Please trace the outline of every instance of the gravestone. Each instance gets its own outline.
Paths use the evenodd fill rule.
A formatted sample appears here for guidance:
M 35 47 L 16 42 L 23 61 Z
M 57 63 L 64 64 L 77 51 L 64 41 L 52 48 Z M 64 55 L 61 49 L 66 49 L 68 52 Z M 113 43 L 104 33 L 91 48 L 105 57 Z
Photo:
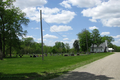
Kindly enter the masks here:
M 74 56 L 74 53 L 72 53 L 71 56 Z
M 78 56 L 81 54 L 77 53 L 77 57 Z
M 36 57 L 36 55 L 33 55 L 33 57 Z
M 32 55 L 29 56 L 32 57 Z
M 23 54 L 19 54 L 20 58 L 22 58 Z
M 70 56 L 67 54 L 63 55 L 66 56 Z

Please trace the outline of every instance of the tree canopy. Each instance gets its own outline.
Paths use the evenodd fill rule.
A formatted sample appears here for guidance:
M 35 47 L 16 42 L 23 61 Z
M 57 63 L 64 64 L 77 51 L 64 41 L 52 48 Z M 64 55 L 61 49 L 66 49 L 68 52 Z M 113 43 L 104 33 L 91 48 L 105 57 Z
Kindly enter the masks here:
M 87 51 L 87 47 L 88 45 L 88 49 L 91 45 L 91 34 L 88 30 L 84 29 L 85 30 L 81 30 L 83 31 L 77 34 L 78 36 L 80 48 L 82 51 Z
M 26 34 L 26 31 L 23 31 L 22 26 L 22 24 L 27 25 L 29 21 L 29 19 L 25 18 L 25 16 L 26 14 L 22 12 L 19 8 L 14 6 L 13 3 L 15 0 L 9 0 L 3 1 L 4 0 L 0 1 L 0 23 L 1 39 L 1 44 L 3 45 L 0 45 L 1 47 L 1 51 L 3 52 L 3 56 L 5 57 L 6 51 L 6 49 L 7 51 L 9 46 L 10 52 L 11 55 L 11 51 L 12 47 L 16 49 L 17 48 L 18 48 L 20 47 L 15 44 L 19 44 L 19 40 L 18 36 L 22 36 Z

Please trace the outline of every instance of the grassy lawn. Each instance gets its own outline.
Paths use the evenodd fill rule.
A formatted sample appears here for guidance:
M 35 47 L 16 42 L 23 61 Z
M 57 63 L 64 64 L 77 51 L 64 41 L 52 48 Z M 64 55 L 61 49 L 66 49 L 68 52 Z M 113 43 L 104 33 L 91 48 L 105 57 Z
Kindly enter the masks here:
M 2 62 L 0 59 L 0 80 L 46 80 L 56 77 L 60 75 L 76 68 L 84 65 L 94 61 L 102 58 L 111 54 L 114 54 L 112 53 L 99 53 L 95 54 L 86 55 L 78 56 L 65 56 L 67 57 L 63 56 L 50 56 L 44 57 L 44 61 L 42 61 L 42 57 L 33 58 L 33 57 L 31 58 L 30 56 L 26 55 L 23 56 L 23 58 L 5 58 Z

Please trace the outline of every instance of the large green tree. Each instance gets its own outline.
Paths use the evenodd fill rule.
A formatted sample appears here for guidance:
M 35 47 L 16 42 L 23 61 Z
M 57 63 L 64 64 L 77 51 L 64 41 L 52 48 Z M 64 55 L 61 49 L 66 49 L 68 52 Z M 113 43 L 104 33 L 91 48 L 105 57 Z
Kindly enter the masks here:
M 92 32 L 92 37 L 91 35 L 92 39 L 92 52 L 94 49 L 94 45 L 97 45 L 97 47 L 102 43 L 102 39 L 99 33 L 99 30 L 98 29 L 94 29 Z
M 91 45 L 91 34 L 88 30 L 84 29 L 85 30 L 81 30 L 83 31 L 77 34 L 78 35 L 79 43 L 80 47 L 82 51 L 87 51 L 87 45 L 89 49 Z
M 5 49 L 6 51 L 5 46 L 7 46 L 5 45 L 10 46 L 10 57 L 11 55 L 11 49 L 12 47 L 16 48 L 15 47 L 17 48 L 15 45 L 16 42 L 18 44 L 19 43 L 19 39 L 18 36 L 22 36 L 24 35 L 26 31 L 23 31 L 22 26 L 20 25 L 24 24 L 27 25 L 27 24 L 29 21 L 30 20 L 25 18 L 25 13 L 22 12 L 19 8 L 14 6 L 13 3 L 15 0 L 9 0 L 3 1 L 4 0 L 0 1 L 0 24 L 1 38 L 2 42 L 1 40 L 2 44 L 1 47 L 3 54 L 4 58 L 5 56 Z M 10 41 L 12 42 L 9 42 Z M 13 42 L 15 43 L 12 43 Z

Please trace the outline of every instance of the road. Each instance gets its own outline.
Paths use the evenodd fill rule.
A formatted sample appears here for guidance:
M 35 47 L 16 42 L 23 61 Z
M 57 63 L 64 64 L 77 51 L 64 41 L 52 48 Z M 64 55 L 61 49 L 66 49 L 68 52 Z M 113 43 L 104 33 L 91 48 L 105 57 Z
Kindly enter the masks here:
M 106 57 L 91 63 L 82 67 L 80 67 L 74 70 L 62 75 L 62 76 L 52 79 L 50 80 L 120 80 L 120 52 L 115 52 L 115 54 L 110 55 Z

